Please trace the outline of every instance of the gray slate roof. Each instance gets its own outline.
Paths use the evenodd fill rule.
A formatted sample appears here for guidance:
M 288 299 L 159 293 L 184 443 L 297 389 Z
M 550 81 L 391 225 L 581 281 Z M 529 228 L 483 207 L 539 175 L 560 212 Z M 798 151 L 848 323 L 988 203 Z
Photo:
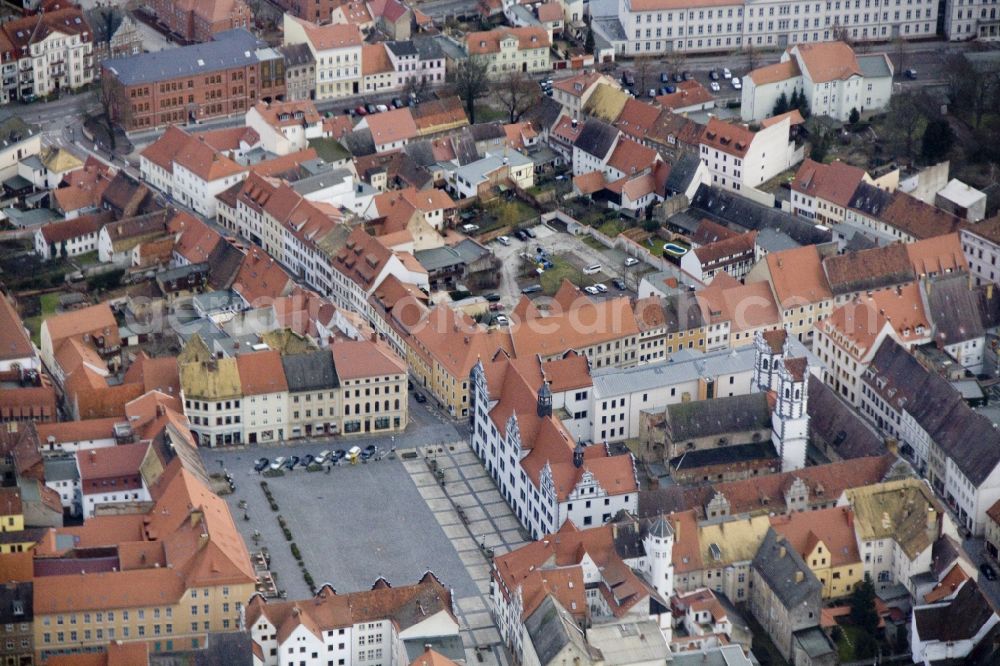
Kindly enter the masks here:
M 818 611 L 822 585 L 800 556 L 773 528 L 769 529 L 751 565 L 760 575 L 785 607 L 789 608 L 805 603 L 815 603 Z M 797 582 L 795 576 L 802 573 L 802 580 Z
M 667 431 L 674 442 L 710 436 L 769 428 L 771 423 L 771 412 L 764 392 L 751 394 L 673 404 L 666 407 Z
M 810 434 L 828 443 L 841 459 L 851 459 L 861 457 L 882 455 L 887 452 L 884 442 L 860 417 L 857 412 L 839 398 L 835 391 L 811 373 L 808 380 L 808 408 Z
M 945 605 L 915 608 L 913 612 L 916 629 L 922 641 L 956 642 L 973 638 L 993 614 L 993 610 L 974 580 L 969 579 L 962 585 L 954 599 Z
M 255 50 L 264 45 L 245 29 L 239 28 L 215 34 L 213 41 L 160 51 L 111 59 L 104 62 L 104 67 L 116 75 L 123 84 L 130 85 L 156 82 L 188 75 L 208 73 L 239 66 L 250 65 L 259 62 Z
M 376 149 L 371 131 L 368 127 L 345 134 L 340 140 L 343 146 L 355 157 L 371 155 L 377 153 Z
M 522 118 L 526 121 L 530 121 L 535 128 L 541 130 L 548 130 L 552 128 L 562 113 L 562 106 L 552 98 L 544 96 Z
M 927 370 L 906 350 L 888 337 L 880 346 L 863 378 L 864 382 L 894 409 L 906 411 L 955 464 L 974 486 L 981 484 L 1000 463 L 1000 435 L 988 418 L 972 410 L 947 380 Z
M 666 193 L 680 193 L 685 191 L 694 177 L 701 162 L 698 156 L 686 152 L 672 167 L 665 184 Z
M 63 457 L 53 457 L 45 458 L 44 463 L 44 473 L 46 482 L 59 481 L 75 481 L 79 480 L 79 470 L 76 463 L 76 459 L 70 455 Z
M 751 461 L 769 459 L 779 459 L 778 453 L 770 440 L 760 442 L 740 444 L 690 451 L 674 458 L 669 461 L 670 467 L 676 470 L 690 470 L 710 466 L 730 464 L 737 464 Z
M 860 55 L 856 57 L 863 74 L 867 78 L 892 77 L 892 72 L 886 60 L 885 54 L 873 54 L 869 55 Z
M 545 598 L 538 607 L 525 621 L 525 626 L 540 664 L 549 664 L 563 648 L 572 642 L 584 654 L 588 654 L 588 647 L 581 631 L 568 611 L 564 608 L 550 595 Z
M 861 182 L 852 195 L 849 202 L 849 207 L 858 210 L 872 217 L 878 217 L 892 202 L 893 194 L 868 183 Z
M 315 391 L 335 388 L 339 388 L 339 380 L 333 362 L 333 356 L 327 348 L 315 351 L 281 356 L 282 364 L 288 385 L 289 392 Z
M 20 582 L 0 586 L 0 623 L 4 624 L 29 623 L 33 621 L 33 584 L 29 582 Z
M 695 194 L 690 207 L 709 217 L 749 230 L 775 229 L 783 232 L 801 245 L 820 244 L 828 242 L 833 238 L 831 232 L 820 229 L 808 222 L 777 209 L 756 203 L 738 195 L 707 185 L 701 185 Z
M 983 337 L 985 333 L 979 308 L 978 294 L 969 288 L 967 276 L 963 273 L 940 276 L 930 281 L 927 302 L 929 313 L 934 329 L 934 339 L 941 347 Z
M 278 50 L 285 56 L 286 67 L 293 67 L 308 66 L 315 63 L 311 50 L 306 43 L 281 46 Z
M 608 154 L 619 134 L 618 129 L 600 120 L 591 118 L 587 120 L 584 124 L 574 143 L 574 147 L 594 156 L 603 157 Z

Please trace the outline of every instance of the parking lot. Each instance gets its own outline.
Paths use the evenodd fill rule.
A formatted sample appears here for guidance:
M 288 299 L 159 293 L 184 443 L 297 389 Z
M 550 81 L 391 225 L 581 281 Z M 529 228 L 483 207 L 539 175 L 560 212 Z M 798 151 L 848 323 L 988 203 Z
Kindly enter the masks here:
M 540 247 L 551 257 L 559 257 L 579 270 L 581 287 L 597 283 L 604 283 L 609 288 L 606 293 L 592 296 L 596 298 L 610 298 L 627 294 L 634 295 L 638 276 L 653 269 L 643 262 L 629 268 L 625 266 L 626 254 L 620 250 L 608 248 L 598 248 L 587 243 L 582 237 L 558 231 L 546 225 L 540 224 L 531 228 L 537 238 L 521 241 L 510 235 L 509 245 L 504 245 L 497 241 L 490 242 L 490 247 L 502 263 L 502 277 L 499 292 L 504 306 L 509 310 L 520 300 L 522 287 L 540 282 L 537 277 L 521 277 L 518 272 L 521 267 L 521 254 L 525 253 L 536 256 Z M 584 268 L 596 264 L 601 266 L 600 272 L 590 275 L 581 275 Z M 615 288 L 611 282 L 616 278 L 623 278 L 627 287 L 624 291 Z M 532 296 L 545 295 L 540 292 Z

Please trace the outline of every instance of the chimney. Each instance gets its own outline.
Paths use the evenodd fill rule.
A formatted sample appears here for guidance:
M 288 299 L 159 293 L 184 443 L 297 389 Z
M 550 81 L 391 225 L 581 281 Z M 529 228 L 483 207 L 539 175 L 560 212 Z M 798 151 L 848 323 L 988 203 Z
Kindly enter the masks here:
M 157 416 L 162 418 L 165 414 L 165 405 L 157 403 Z
M 91 464 L 96 464 L 96 462 L 97 454 L 96 449 L 90 449 L 89 453 L 89 457 Z
M 795 581 L 796 583 L 800 583 L 804 581 L 804 574 L 805 573 L 800 570 L 799 570 L 795 572 Z
M 203 532 L 199 535 L 198 546 L 199 549 L 203 547 L 207 544 L 209 540 L 209 536 L 207 532 Z

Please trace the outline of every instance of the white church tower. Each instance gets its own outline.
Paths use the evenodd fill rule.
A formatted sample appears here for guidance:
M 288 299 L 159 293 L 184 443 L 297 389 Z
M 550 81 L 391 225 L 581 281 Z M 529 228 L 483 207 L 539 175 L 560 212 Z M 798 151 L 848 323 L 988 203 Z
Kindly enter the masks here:
M 805 467 L 808 438 L 807 386 L 809 373 L 806 358 L 779 359 L 774 371 L 775 379 L 776 404 L 772 416 L 772 441 L 782 460 L 782 472 L 788 472 Z
M 663 600 L 668 602 L 674 593 L 674 573 L 672 555 L 672 550 L 674 543 L 674 531 L 668 521 L 661 514 L 650 526 L 643 542 L 644 548 L 649 565 L 649 573 L 652 584 Z
M 777 363 L 784 357 L 787 333 L 782 329 L 762 333 L 758 331 L 755 335 L 754 341 L 755 349 L 755 358 L 751 388 L 751 392 L 764 392 L 776 390 L 776 382 L 777 378 L 776 369 Z

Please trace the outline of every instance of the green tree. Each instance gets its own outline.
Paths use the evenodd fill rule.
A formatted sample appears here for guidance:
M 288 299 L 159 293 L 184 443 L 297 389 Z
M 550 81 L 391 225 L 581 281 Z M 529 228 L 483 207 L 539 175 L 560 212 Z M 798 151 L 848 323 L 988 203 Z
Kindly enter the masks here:
M 773 109 L 772 114 L 774 116 L 780 115 L 786 113 L 789 109 L 789 101 L 787 96 L 783 91 L 777 100 Z
M 586 52 L 593 54 L 595 53 L 595 42 L 589 14 L 584 17 L 584 19 L 587 26 L 587 30 L 584 47 Z
M 490 83 L 488 73 L 488 61 L 478 56 L 472 56 L 460 61 L 454 70 L 454 84 L 458 95 L 465 103 L 470 124 L 475 124 L 475 102 L 486 95 L 489 91 Z
M 808 100 L 803 92 L 799 97 L 799 104 L 794 108 L 797 108 L 804 119 L 808 119 L 811 115 L 810 105 Z
M 856 107 L 853 107 L 850 112 L 848 122 L 852 125 L 856 125 L 860 120 L 860 113 Z
M 800 104 L 800 100 L 799 93 L 798 89 L 793 89 L 792 95 L 789 99 L 788 106 L 789 109 L 797 109 Z
M 856 585 L 849 599 L 850 616 L 851 623 L 867 633 L 873 636 L 877 630 L 879 619 L 875 606 L 876 592 L 870 578 L 867 574 L 864 580 Z
M 928 163 L 936 163 L 945 157 L 950 151 L 954 142 L 954 133 L 949 123 L 943 118 L 937 118 L 928 122 L 922 137 L 921 155 Z

